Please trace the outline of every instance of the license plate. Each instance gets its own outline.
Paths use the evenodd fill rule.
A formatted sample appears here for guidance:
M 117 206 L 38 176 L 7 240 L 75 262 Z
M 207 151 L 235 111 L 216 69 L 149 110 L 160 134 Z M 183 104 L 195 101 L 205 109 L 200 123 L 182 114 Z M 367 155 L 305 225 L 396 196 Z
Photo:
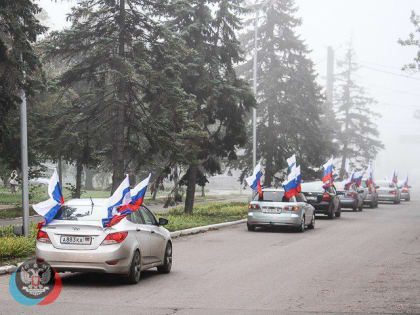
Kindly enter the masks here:
M 307 200 L 310 201 L 316 201 L 317 199 L 317 197 L 307 197 Z
M 280 208 L 263 208 L 262 211 L 264 213 L 281 213 L 282 209 Z
M 60 239 L 61 244 L 66 244 L 85 245 L 90 245 L 92 240 L 90 236 L 76 236 L 62 235 Z

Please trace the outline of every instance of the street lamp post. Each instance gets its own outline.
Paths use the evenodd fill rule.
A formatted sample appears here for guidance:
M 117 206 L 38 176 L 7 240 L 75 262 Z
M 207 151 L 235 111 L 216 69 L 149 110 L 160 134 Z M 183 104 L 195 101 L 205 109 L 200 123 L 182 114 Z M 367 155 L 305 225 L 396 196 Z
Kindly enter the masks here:
M 254 50 L 253 71 L 253 90 L 254 96 L 257 100 L 257 46 L 258 28 L 258 24 L 259 12 L 257 6 L 256 7 L 256 15 L 254 23 Z M 253 168 L 255 168 L 256 164 L 257 137 L 256 130 L 256 108 L 253 108 L 253 162 Z M 257 0 L 255 4 L 257 5 Z

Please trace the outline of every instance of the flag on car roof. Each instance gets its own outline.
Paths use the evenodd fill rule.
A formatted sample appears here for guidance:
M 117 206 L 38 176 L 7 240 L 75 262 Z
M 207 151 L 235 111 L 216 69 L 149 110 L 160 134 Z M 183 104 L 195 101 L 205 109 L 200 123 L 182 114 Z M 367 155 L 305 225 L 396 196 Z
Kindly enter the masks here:
M 288 177 L 288 181 L 289 181 L 295 178 L 297 187 L 297 192 L 300 193 L 301 191 L 301 169 L 300 165 L 296 167 L 295 167 L 289 175 Z
M 355 172 L 354 175 L 354 185 L 355 183 L 356 187 L 359 187 L 361 184 L 362 180 L 365 173 L 365 170 L 360 170 L 362 171 Z
M 396 184 L 398 184 L 398 173 L 396 169 L 394 169 L 392 177 L 392 182 Z
M 298 187 L 297 177 L 291 178 L 289 177 L 284 183 L 283 181 L 283 186 L 285 193 L 285 197 L 288 199 L 293 198 L 291 197 L 296 196 L 299 194 Z
M 261 166 L 259 162 L 254 169 L 253 173 L 251 176 L 246 178 L 246 181 L 251 188 L 255 191 L 257 191 L 261 199 L 263 196 L 261 184 L 261 179 L 262 175 L 261 170 Z
M 333 157 L 331 157 L 323 166 L 324 170 L 322 180 L 324 184 L 324 187 L 327 187 L 332 186 L 333 182 Z
M 404 188 L 408 188 L 408 175 L 407 173 L 406 180 L 404 182 L 403 186 Z
M 45 221 L 41 225 L 45 224 L 49 224 L 54 218 L 61 207 L 64 203 L 64 199 L 61 188 L 57 171 L 55 169 L 53 174 L 49 181 L 48 188 L 48 194 L 50 198 L 47 200 L 39 203 L 32 206 L 35 211 L 40 215 L 44 217 Z
M 297 164 L 296 163 L 296 155 L 294 154 L 289 158 L 287 159 L 287 163 L 290 171 L 292 172 L 294 168 L 295 168 Z
M 344 183 L 344 189 L 346 190 L 350 190 L 351 186 L 354 182 L 354 177 L 355 173 L 353 171 L 351 174 Z
M 110 222 L 105 222 L 105 226 L 111 227 L 119 222 L 129 214 L 133 212 L 138 210 L 141 206 L 143 202 L 151 176 L 149 173 L 149 176 L 141 182 L 134 188 L 130 190 L 129 202 L 116 207 L 115 212 L 114 210 Z M 127 199 L 128 201 L 128 196 Z
M 104 227 L 114 225 L 111 222 L 114 216 L 120 215 L 117 209 L 121 206 L 128 205 L 132 200 L 130 192 L 129 176 L 127 174 L 125 178 L 119 186 L 114 192 L 111 197 L 108 198 L 107 202 L 108 214 L 107 218 L 103 219 L 102 223 Z

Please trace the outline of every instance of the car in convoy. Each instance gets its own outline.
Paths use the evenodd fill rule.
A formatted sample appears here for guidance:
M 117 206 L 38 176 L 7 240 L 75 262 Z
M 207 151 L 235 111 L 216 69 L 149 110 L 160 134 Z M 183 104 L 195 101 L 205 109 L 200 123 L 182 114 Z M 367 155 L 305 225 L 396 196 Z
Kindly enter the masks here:
M 107 217 L 106 199 L 95 198 L 93 199 L 74 199 L 67 202 L 62 206 L 53 221 L 38 231 L 36 243 L 36 256 L 38 260 L 46 261 L 59 272 L 98 272 L 114 274 L 119 274 L 125 277 L 128 283 L 134 284 L 139 282 L 141 271 L 155 267 L 162 273 L 170 273 L 172 264 L 172 243 L 169 231 L 163 227 L 169 222 L 163 218 L 157 220 L 153 213 L 145 206 L 132 213 L 112 227 L 102 228 L 102 219 Z
M 312 230 L 315 226 L 315 214 L 314 209 L 307 201 L 304 195 L 300 194 L 296 197 L 292 197 L 291 200 L 287 200 L 284 195 L 285 193 L 283 189 L 271 189 L 265 188 L 263 191 L 263 196 L 261 199 L 257 193 L 253 200 L 249 203 L 248 207 L 247 226 L 249 231 L 253 231 L 258 227 L 273 227 L 277 226 L 286 227 L 292 227 L 300 232 L 304 232 L 306 227 Z
M 341 216 L 341 208 L 340 201 L 334 186 L 332 186 L 325 188 L 322 181 L 315 181 L 311 182 L 306 182 L 301 184 L 301 191 L 305 196 L 309 204 L 311 204 L 315 209 L 315 214 L 323 214 L 327 215 L 329 219 L 333 219 Z
M 398 186 L 401 191 L 401 199 L 406 201 L 410 201 L 411 197 L 410 194 L 410 190 L 411 186 L 405 187 L 404 188 L 403 183 L 400 183 Z
M 366 179 L 363 179 L 360 188 L 364 190 L 363 201 L 364 205 L 367 205 L 371 207 L 369 208 L 374 208 L 378 207 L 378 202 L 379 204 L 378 198 L 378 194 L 376 190 L 376 183 L 375 186 L 371 185 L 370 189 Z
M 401 201 L 401 192 L 397 185 L 393 182 L 385 180 L 381 180 L 383 181 L 378 181 L 376 182 L 378 195 L 378 199 L 380 202 L 383 201 L 393 202 L 395 204 L 399 204 Z
M 354 211 L 363 211 L 364 196 L 365 192 L 363 189 L 359 189 L 352 183 L 347 191 L 345 188 L 345 182 L 335 182 L 334 184 L 336 188 L 340 201 L 341 208 L 350 208 Z

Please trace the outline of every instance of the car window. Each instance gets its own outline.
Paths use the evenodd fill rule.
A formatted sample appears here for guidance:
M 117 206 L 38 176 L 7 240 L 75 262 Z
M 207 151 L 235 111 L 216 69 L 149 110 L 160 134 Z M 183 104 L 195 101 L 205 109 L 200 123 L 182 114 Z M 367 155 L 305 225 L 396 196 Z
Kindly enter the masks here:
M 296 199 L 297 199 L 297 202 L 307 202 L 307 200 L 304 194 L 303 193 L 299 193 L 299 194 Z
M 316 182 L 311 182 L 303 183 L 301 184 L 301 188 L 303 192 L 324 192 L 323 183 L 319 181 Z
M 256 194 L 254 198 L 254 201 L 258 201 L 275 202 L 282 202 L 283 197 L 284 195 L 284 191 L 278 190 L 280 191 L 263 191 L 263 199 L 259 198 L 259 194 Z
M 154 216 L 147 208 L 143 207 L 141 207 L 140 212 L 143 217 L 145 224 L 150 225 L 156 225 L 157 223 L 157 222 Z
M 136 211 L 127 216 L 128 220 L 134 223 L 139 224 L 145 224 L 145 222 L 140 212 L 138 211 Z
M 66 205 L 61 207 L 54 218 L 56 220 L 82 221 L 99 221 L 107 216 L 107 211 L 106 207 L 101 206 L 81 205 L 74 205 L 70 206 Z

